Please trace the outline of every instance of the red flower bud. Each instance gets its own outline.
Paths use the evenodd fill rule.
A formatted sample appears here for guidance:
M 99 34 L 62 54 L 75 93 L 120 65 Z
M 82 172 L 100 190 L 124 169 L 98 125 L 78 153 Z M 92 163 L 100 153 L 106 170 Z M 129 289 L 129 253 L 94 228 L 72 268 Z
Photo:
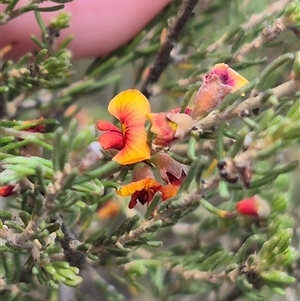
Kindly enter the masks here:
M 0 196 L 3 197 L 7 197 L 11 195 L 12 195 L 12 190 L 13 190 L 15 186 L 13 185 L 6 185 L 4 186 L 0 186 Z
M 236 204 L 236 209 L 238 213 L 242 215 L 264 219 L 268 217 L 270 213 L 270 208 L 268 203 L 263 199 L 257 195 L 244 199 L 240 201 Z

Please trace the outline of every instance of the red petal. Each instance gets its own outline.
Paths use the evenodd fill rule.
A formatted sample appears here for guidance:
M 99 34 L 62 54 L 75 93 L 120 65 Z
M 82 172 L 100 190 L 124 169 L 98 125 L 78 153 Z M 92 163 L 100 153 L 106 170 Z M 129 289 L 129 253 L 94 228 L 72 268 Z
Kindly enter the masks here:
M 175 135 L 177 127 L 177 124 L 171 121 L 167 118 L 167 113 L 151 113 L 146 115 L 151 122 L 152 124 L 150 131 L 156 135 L 154 142 L 156 145 L 167 146 L 173 141 L 176 140 Z
M 122 134 L 118 132 L 104 132 L 98 139 L 98 140 L 101 145 L 103 149 L 109 149 L 111 148 L 115 149 L 120 150 L 124 147 L 124 143 Z
M 104 121 L 98 121 L 97 126 L 97 128 L 101 131 L 109 131 L 122 133 L 122 131 L 116 126 L 110 122 Z

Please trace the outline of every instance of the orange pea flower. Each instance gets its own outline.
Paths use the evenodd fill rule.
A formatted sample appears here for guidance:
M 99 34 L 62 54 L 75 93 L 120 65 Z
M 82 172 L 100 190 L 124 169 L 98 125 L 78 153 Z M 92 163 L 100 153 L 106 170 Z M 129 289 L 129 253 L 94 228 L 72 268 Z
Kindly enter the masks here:
M 149 204 L 152 200 L 156 192 L 162 192 L 162 199 L 165 200 L 172 197 L 176 194 L 178 189 L 171 185 L 164 186 L 152 178 L 144 178 L 144 179 L 133 182 L 129 184 L 125 185 L 115 192 L 121 196 L 127 196 L 131 195 L 131 199 L 129 203 L 129 209 L 132 209 L 139 201 L 143 206 L 145 203 Z
M 121 124 L 121 128 L 119 128 L 110 122 L 100 121 L 97 124 L 98 129 L 105 132 L 98 139 L 103 149 L 115 149 L 120 151 L 111 159 L 123 165 L 136 163 L 150 158 L 150 149 L 147 143 L 147 135 L 145 127 L 146 114 L 150 113 L 150 105 L 146 97 L 142 93 L 137 90 L 131 89 L 122 92 L 115 96 L 109 103 L 108 110 L 111 114 L 119 120 Z
M 194 124 L 194 120 L 189 116 L 191 112 L 191 108 L 186 108 L 184 113 L 179 113 L 180 107 L 175 109 L 169 112 L 157 113 L 151 113 L 147 114 L 147 118 L 148 117 L 152 124 L 150 131 L 156 135 L 154 140 L 154 144 L 162 146 L 168 146 L 172 142 L 177 139 L 182 139 L 190 130 Z
M 203 83 L 199 89 L 195 97 L 194 103 L 194 107 L 192 111 L 191 116 L 198 119 L 202 117 L 205 114 L 211 111 L 220 104 L 225 97 L 229 92 L 234 92 L 241 88 L 249 82 L 242 76 L 225 64 L 221 63 L 222 64 L 216 64 L 205 78 Z
M 137 204 L 138 200 L 142 205 L 146 203 L 149 204 L 152 200 L 156 192 L 162 192 L 162 199 L 165 200 L 174 196 L 177 192 L 178 188 L 170 184 L 164 186 L 155 180 L 154 175 L 150 166 L 142 162 L 134 165 L 132 182 L 120 188 L 116 193 L 122 196 L 130 196 L 131 194 L 131 199 L 129 205 L 130 210 Z

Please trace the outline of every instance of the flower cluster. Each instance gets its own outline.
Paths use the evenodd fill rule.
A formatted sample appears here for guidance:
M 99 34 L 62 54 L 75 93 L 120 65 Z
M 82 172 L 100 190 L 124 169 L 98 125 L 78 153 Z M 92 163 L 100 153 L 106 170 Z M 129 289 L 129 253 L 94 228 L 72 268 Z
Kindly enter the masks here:
M 108 108 L 109 113 L 115 117 L 119 123 L 115 124 L 105 121 L 99 121 L 96 126 L 101 132 L 98 141 L 107 156 L 122 165 L 129 165 L 132 170 L 132 182 L 121 187 L 116 193 L 122 196 L 132 196 L 128 208 L 133 208 L 139 202 L 143 204 L 149 204 L 156 193 L 161 193 L 162 200 L 167 200 L 176 194 L 187 173 L 187 167 L 173 159 L 163 150 L 176 141 L 186 138 L 197 121 L 216 107 L 225 97 L 229 92 L 233 92 L 245 85 L 248 81 L 225 64 L 216 64 L 204 79 L 203 83 L 196 95 L 193 107 L 186 107 L 182 113 L 179 107 L 167 112 L 153 113 L 148 100 L 142 93 L 134 89 L 124 91 L 115 96 L 110 102 Z M 157 180 L 152 172 L 155 167 L 160 173 L 161 181 Z

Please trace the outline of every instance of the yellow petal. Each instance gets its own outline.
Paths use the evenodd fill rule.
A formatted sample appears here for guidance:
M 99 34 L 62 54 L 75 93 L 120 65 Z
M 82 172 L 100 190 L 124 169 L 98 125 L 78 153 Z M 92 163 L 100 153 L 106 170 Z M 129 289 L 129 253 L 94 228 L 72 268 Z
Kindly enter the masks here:
M 123 135 L 124 143 L 124 148 L 112 159 L 122 165 L 137 163 L 150 158 L 150 149 L 147 143 L 147 134 L 145 130 L 144 125 L 138 126 L 127 129 Z
M 125 185 L 115 192 L 119 195 L 122 196 L 127 196 L 131 195 L 137 191 L 140 191 L 144 189 L 153 189 L 151 188 L 157 189 L 162 186 L 158 183 L 158 182 L 151 178 L 147 178 L 134 182 L 130 183 L 126 185 Z
M 231 86 L 232 88 L 231 93 L 237 91 L 248 83 L 248 80 L 231 68 L 226 64 L 222 63 L 215 65 L 211 72 L 216 74 L 221 77 L 220 78 L 223 84 L 226 84 Z M 222 78 L 224 74 L 226 79 L 224 82 L 222 79 Z
M 133 90 L 127 90 L 120 93 L 112 99 L 108 107 L 110 113 L 120 120 L 122 127 L 124 146 L 122 150 L 112 159 L 122 165 L 137 163 L 150 158 L 150 149 L 147 143 L 147 133 L 145 128 L 146 114 L 150 113 L 150 105 L 146 97 L 142 93 L 137 90 L 131 89 Z
M 146 114 L 150 113 L 151 109 L 148 99 L 139 91 L 134 89 L 129 89 L 131 90 L 126 90 L 120 93 L 113 98 L 110 102 L 108 107 L 108 111 L 114 116 L 123 124 L 127 127 L 133 125 L 137 125 L 144 124 L 146 120 Z

